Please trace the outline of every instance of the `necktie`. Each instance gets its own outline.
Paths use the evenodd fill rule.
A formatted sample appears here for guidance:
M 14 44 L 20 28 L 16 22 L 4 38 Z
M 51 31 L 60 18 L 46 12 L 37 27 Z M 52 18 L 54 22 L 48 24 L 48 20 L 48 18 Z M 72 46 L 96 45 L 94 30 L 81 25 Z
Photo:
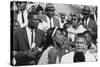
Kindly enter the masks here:
M 84 24 L 87 29 L 87 20 L 88 19 L 84 20 Z
M 85 58 L 84 53 L 80 52 L 76 52 L 74 56 L 74 60 L 73 58 L 74 62 L 85 62 Z
M 31 30 L 31 34 L 32 32 L 31 37 L 31 45 L 32 47 L 33 39 L 33 30 Z
M 24 23 L 24 14 L 23 13 L 25 12 L 22 12 L 22 23 Z
M 50 18 L 50 29 L 52 27 L 51 20 Z

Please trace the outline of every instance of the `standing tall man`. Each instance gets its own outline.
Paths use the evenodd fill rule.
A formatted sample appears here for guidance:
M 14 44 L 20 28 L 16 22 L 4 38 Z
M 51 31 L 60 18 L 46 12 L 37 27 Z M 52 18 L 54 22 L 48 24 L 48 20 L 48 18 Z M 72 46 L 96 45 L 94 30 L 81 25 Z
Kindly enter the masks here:
M 37 14 L 36 11 L 31 11 L 33 12 L 29 12 L 28 15 L 28 25 L 22 28 L 15 31 L 13 35 L 13 47 L 12 48 L 13 56 L 15 59 L 16 60 L 16 64 L 14 65 L 23 65 L 36 64 L 38 62 L 39 58 L 39 57 L 36 55 L 42 51 L 41 47 L 42 49 L 43 46 L 42 45 L 45 40 L 44 32 L 39 29 L 38 28 L 38 24 L 40 23 L 40 19 L 39 19 Z
M 27 16 L 28 13 L 26 9 L 27 3 L 28 2 L 19 2 L 17 5 L 19 12 L 17 17 L 17 21 L 18 21 L 21 27 L 26 27 L 24 26 L 28 25 L 28 19 L 27 18 L 28 14 Z

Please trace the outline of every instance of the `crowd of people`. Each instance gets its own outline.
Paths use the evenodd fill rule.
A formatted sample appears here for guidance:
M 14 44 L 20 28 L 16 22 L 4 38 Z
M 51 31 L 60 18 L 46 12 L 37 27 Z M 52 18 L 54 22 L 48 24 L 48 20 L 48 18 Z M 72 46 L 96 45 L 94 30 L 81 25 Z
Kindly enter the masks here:
M 97 7 L 93 8 L 96 10 L 94 12 L 90 10 L 89 6 L 84 6 L 81 13 L 77 12 L 74 12 L 70 14 L 70 18 L 66 17 L 67 16 L 63 13 L 59 13 L 59 16 L 55 14 L 55 7 L 53 3 L 47 3 L 44 9 L 41 5 L 42 4 L 35 4 L 32 2 L 24 2 L 16 1 L 12 1 L 11 4 L 11 28 L 12 32 L 11 34 L 13 35 L 11 47 L 11 65 L 37 65 L 48 64 L 67 63 L 72 62 L 70 63 L 79 62 L 96 61 L 98 60 L 97 55 Z

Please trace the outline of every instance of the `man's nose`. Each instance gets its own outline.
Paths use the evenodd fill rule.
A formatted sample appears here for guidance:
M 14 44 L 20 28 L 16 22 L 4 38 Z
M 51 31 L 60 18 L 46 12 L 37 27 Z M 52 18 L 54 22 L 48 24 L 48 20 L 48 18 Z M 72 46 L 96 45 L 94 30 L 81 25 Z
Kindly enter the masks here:
M 78 44 L 78 47 L 82 47 L 82 44 L 81 46 L 79 42 Z

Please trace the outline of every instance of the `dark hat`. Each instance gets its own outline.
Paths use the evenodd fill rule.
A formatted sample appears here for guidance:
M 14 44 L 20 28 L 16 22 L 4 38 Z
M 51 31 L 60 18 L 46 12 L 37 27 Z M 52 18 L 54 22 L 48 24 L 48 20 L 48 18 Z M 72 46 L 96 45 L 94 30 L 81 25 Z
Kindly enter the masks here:
M 51 9 L 55 9 L 54 5 L 51 3 L 47 3 L 46 6 L 46 8 Z
M 85 6 L 82 11 L 82 14 L 90 14 L 90 8 Z

